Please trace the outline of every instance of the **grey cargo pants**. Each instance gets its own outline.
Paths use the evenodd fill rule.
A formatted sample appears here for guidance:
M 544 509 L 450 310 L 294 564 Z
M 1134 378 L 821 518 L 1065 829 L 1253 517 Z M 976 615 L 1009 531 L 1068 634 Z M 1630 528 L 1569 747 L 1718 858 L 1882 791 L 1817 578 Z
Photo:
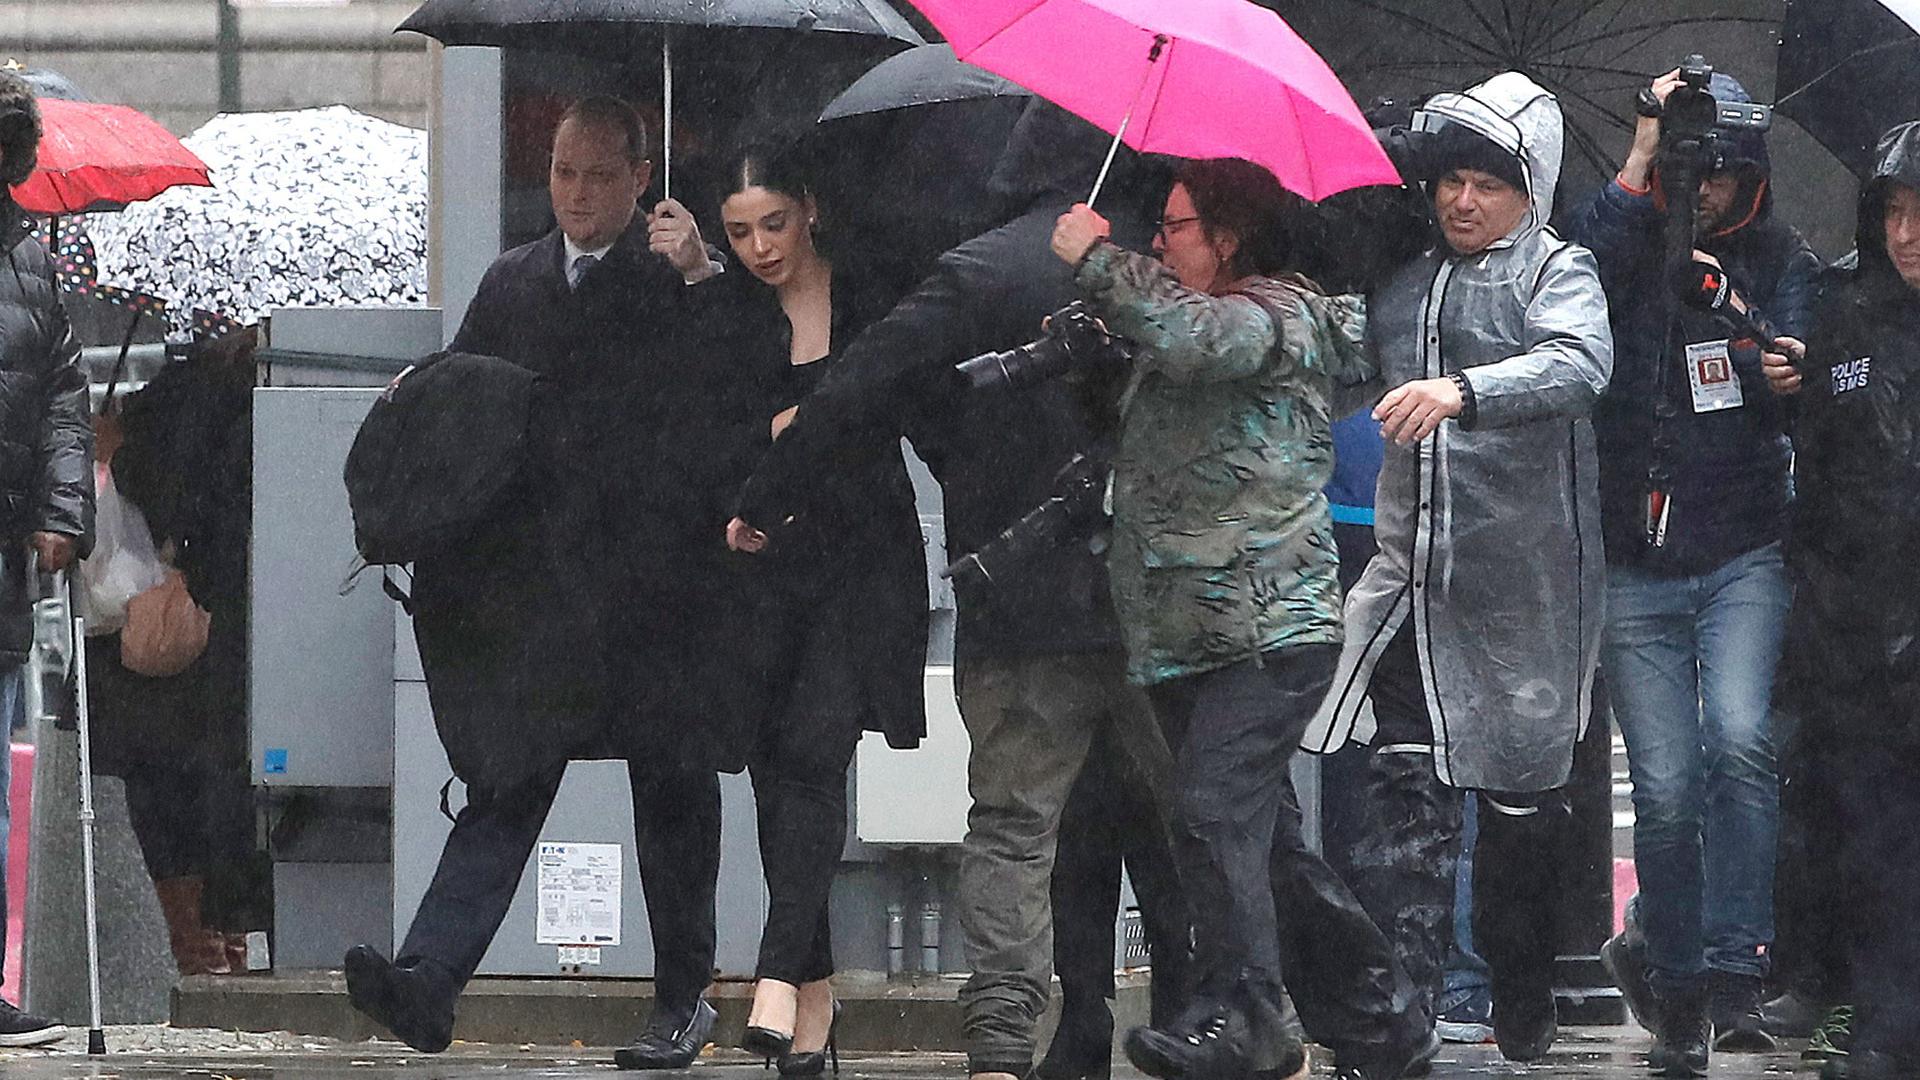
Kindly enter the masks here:
M 1097 731 L 1108 728 L 1161 793 L 1172 760 L 1143 691 L 1126 681 L 1124 655 L 1117 651 L 982 659 L 961 666 L 958 687 L 960 711 L 970 737 L 969 788 L 972 801 L 960 867 L 959 907 L 971 975 L 961 992 L 964 1043 L 972 1073 L 1003 1072 L 1024 1077 L 1033 1066 L 1036 1022 L 1049 1001 L 1053 952 L 1050 888 L 1060 816 Z

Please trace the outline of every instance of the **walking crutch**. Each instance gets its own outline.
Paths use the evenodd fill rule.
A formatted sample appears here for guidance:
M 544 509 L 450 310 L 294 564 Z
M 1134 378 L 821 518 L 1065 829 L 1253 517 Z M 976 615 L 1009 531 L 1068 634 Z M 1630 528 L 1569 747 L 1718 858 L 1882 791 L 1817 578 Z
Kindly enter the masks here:
M 79 818 L 82 830 L 83 886 L 88 965 L 90 1022 L 87 1051 L 90 1055 L 106 1053 L 101 1006 L 97 896 L 95 882 L 94 808 L 89 735 L 89 707 L 85 639 L 85 619 L 77 602 L 77 590 L 70 572 L 55 573 L 55 594 L 63 595 L 71 638 L 70 670 L 75 684 L 74 701 L 78 748 L 80 805 Z M 29 572 L 37 576 L 37 554 L 29 552 Z

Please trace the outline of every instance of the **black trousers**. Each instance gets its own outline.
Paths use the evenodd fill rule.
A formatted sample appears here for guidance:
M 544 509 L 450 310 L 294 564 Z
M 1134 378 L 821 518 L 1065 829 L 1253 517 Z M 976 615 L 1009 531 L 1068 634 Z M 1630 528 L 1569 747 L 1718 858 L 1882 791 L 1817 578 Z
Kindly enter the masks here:
M 759 849 L 768 893 L 768 912 L 761 939 L 756 975 L 796 985 L 828 978 L 834 971 L 829 914 L 830 889 L 847 840 L 847 770 L 860 733 L 857 721 L 836 723 L 830 714 L 819 724 L 795 724 L 773 735 L 749 766 L 755 794 Z
M 1773 978 L 1781 991 L 1795 991 L 1821 1003 L 1849 1002 L 1851 945 L 1848 921 L 1851 905 L 1833 903 L 1835 883 L 1843 880 L 1842 845 L 1835 842 L 1835 824 L 1846 816 L 1843 742 L 1821 724 L 1818 715 L 1802 720 L 1791 708 L 1778 710 L 1784 738 L 1779 758 L 1781 777 L 1779 842 L 1774 895 L 1776 933 L 1770 956 Z
M 1920 943 L 1920 745 L 1876 731 L 1874 721 L 1893 718 L 1893 727 L 1903 727 L 1913 722 L 1895 711 L 1900 704 L 1874 693 L 1834 702 L 1852 714 L 1826 730 L 1842 733 L 1849 740 L 1836 756 L 1836 791 L 1842 810 L 1837 839 L 1840 852 L 1841 890 L 1829 893 L 1830 900 L 1842 898 L 1850 944 L 1850 1001 L 1857 1007 L 1851 1031 L 1853 1051 L 1873 1050 L 1900 1057 L 1908 1067 L 1920 1068 Z
M 1170 1026 L 1183 1006 L 1191 969 L 1190 920 L 1174 864 L 1170 836 L 1152 787 L 1110 729 L 1096 735 L 1062 812 L 1050 890 L 1054 933 L 1053 956 L 1066 1014 L 1115 996 L 1114 934 L 1123 866 L 1138 901 L 1152 963 L 1151 1020 L 1158 1027 Z
M 1311 645 L 1277 650 L 1231 667 L 1153 687 L 1154 703 L 1177 759 L 1174 828 L 1177 859 L 1195 925 L 1195 1006 L 1223 1005 L 1244 1011 L 1257 1035 L 1278 1022 L 1282 971 L 1307 1034 L 1348 1061 L 1369 1062 L 1386 1046 L 1406 1040 L 1408 1027 L 1426 1023 L 1414 1010 L 1413 994 L 1385 939 L 1344 883 L 1304 842 L 1301 814 L 1287 767 L 1331 680 L 1339 646 Z
M 205 878 L 208 883 L 207 899 L 226 896 L 225 878 L 244 873 L 253 857 L 252 826 L 252 795 L 246 776 L 208 762 L 189 760 L 172 762 L 158 761 L 138 764 L 127 770 L 124 777 L 129 819 L 149 876 L 155 880 L 187 876 Z M 226 929 L 219 912 L 203 910 L 207 923 Z
M 715 896 L 719 861 L 720 799 L 718 776 L 712 771 L 629 762 L 637 855 L 655 955 L 656 1008 L 689 1014 L 711 979 L 715 947 Z M 433 878 L 396 957 L 399 962 L 432 961 L 431 971 L 447 983 L 441 989 L 454 998 L 471 978 L 505 916 L 565 773 L 556 767 L 526 784 L 503 790 L 472 788 L 447 840 Z
M 1453 903 L 1461 824 L 1461 799 L 1434 773 L 1432 729 L 1411 631 L 1404 626 L 1382 655 L 1369 686 L 1378 726 L 1366 772 L 1366 806 L 1371 816 L 1352 852 L 1354 888 L 1379 926 L 1389 935 L 1428 1015 L 1443 986 L 1443 966 L 1453 939 Z M 1559 859 L 1542 856 L 1559 848 L 1571 811 L 1564 789 L 1533 793 L 1477 792 L 1478 834 L 1473 877 L 1473 933 L 1476 947 L 1489 964 L 1496 1013 L 1503 999 L 1526 1003 L 1551 990 Z

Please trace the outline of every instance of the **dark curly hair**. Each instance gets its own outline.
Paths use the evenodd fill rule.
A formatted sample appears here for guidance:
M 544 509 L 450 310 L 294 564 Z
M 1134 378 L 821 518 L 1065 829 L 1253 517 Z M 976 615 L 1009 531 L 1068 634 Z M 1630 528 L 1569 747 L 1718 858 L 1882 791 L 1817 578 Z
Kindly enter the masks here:
M 29 84 L 16 73 L 0 69 L 0 181 L 11 187 L 23 182 L 32 174 L 37 163 L 37 149 L 42 133 L 42 124 L 36 98 Z
M 1274 274 L 1287 270 L 1294 253 L 1293 235 L 1302 206 L 1300 198 L 1285 189 L 1268 169 L 1240 158 L 1190 160 L 1177 169 L 1173 182 L 1185 187 L 1207 233 L 1228 232 L 1238 239 L 1238 248 L 1231 265 L 1236 273 Z

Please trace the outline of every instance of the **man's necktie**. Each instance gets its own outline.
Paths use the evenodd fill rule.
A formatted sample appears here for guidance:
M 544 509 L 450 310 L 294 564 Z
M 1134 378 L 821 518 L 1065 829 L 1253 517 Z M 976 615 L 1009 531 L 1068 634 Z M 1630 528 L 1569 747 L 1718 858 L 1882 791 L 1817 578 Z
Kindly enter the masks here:
M 591 254 L 582 254 L 574 259 L 568 274 L 570 288 L 577 288 L 581 280 L 591 267 L 599 261 L 599 257 Z

